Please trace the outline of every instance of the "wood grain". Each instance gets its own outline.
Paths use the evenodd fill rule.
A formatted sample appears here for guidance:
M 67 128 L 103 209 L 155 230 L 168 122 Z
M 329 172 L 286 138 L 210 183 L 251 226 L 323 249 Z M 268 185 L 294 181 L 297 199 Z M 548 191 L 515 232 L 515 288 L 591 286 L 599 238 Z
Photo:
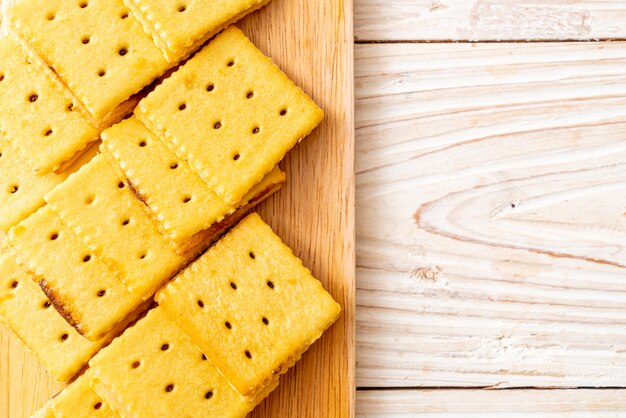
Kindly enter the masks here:
M 626 42 L 607 43 L 446 44 L 359 45 L 356 51 L 357 141 L 357 384 L 361 387 L 521 387 L 626 387 L 626 81 Z
M 7 330 L 4 325 L 0 325 L 0 416 L 8 418 L 29 417 L 38 407 L 46 402 L 52 394 L 57 393 L 63 386 L 49 377 L 44 369 L 22 343 Z
M 468 40 L 472 41 L 485 40 L 578 40 L 626 38 L 626 3 L 618 0 L 538 0 L 530 1 L 508 0 L 358 0 L 355 3 L 355 34 L 357 40 Z
M 274 0 L 269 6 L 245 19 L 240 26 L 264 52 L 268 55 L 326 111 L 326 118 L 321 127 L 292 151 L 282 164 L 288 178 L 284 189 L 262 205 L 259 211 L 264 218 L 323 283 L 343 308 L 343 316 L 303 357 L 301 361 L 283 378 L 280 387 L 251 416 L 256 417 L 354 417 L 355 380 L 354 339 L 355 298 L 354 275 L 354 153 L 352 0 L 321 0 L 314 2 L 303 0 Z M 6 329 L 0 330 L 0 415 L 12 418 L 27 417 L 61 387 L 51 381 Z
M 626 390 L 582 390 L 413 390 L 391 391 L 360 391 L 357 397 L 357 418 L 405 418 L 412 417 L 447 418 L 472 417 L 490 418 L 503 417 L 529 417 L 554 418 L 566 416 L 570 418 L 617 418 L 626 417 Z

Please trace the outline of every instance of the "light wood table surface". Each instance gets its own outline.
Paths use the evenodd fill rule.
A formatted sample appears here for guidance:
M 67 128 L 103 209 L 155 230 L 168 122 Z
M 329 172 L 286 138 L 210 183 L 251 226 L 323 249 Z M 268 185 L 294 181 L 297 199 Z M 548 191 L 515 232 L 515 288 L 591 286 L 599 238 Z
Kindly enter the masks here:
M 355 48 L 357 232 L 357 417 L 459 417 L 472 416 L 611 417 L 626 416 L 626 339 L 626 27 L 626 0 L 355 0 Z

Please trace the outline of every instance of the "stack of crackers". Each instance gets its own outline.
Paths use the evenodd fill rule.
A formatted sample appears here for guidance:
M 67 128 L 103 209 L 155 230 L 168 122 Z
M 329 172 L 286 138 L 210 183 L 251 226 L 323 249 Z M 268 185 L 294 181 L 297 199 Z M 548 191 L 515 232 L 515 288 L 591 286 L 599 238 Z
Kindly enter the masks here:
M 324 113 L 231 23 L 268 3 L 264 0 L 231 0 L 216 8 L 212 0 L 173 2 L 162 0 L 21 0 L 7 14 L 10 36 L 0 39 L 0 172 L 5 190 L 0 192 L 0 229 L 6 233 L 0 255 L 0 319 L 23 341 L 57 380 L 72 383 L 36 414 L 48 417 L 106 416 L 135 417 L 207 416 L 244 417 L 278 385 L 278 380 L 340 315 L 340 307 L 257 214 L 246 216 L 250 209 L 281 188 L 286 176 L 277 166 L 289 150 L 320 123 Z

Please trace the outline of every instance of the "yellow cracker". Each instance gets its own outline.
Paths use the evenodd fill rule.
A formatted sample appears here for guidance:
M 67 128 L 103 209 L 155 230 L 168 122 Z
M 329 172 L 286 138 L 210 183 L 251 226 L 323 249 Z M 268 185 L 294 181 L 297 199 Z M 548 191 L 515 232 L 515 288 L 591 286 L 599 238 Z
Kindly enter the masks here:
M 106 418 L 113 418 L 120 416 L 113 411 L 108 403 L 97 394 L 93 388 L 93 375 L 92 371 L 87 371 L 86 373 L 65 389 L 52 400 L 52 409 L 56 418 L 95 418 L 99 417 Z
M 80 98 L 86 107 L 97 120 L 105 119 L 121 104 L 166 71 L 169 65 L 161 51 L 144 31 L 141 25 L 127 9 L 121 0 L 83 0 L 77 1 L 55 0 L 23 0 L 8 10 L 9 28 L 34 49 L 45 62 L 52 67 L 73 93 Z
M 253 188 L 249 194 L 250 198 L 247 196 L 242 200 L 247 202 L 226 216 L 220 221 L 212 224 L 209 228 L 203 230 L 195 234 L 189 238 L 179 242 L 174 241 L 171 235 L 164 229 L 155 212 L 145 203 L 143 206 L 149 217 L 155 221 L 160 231 L 177 254 L 198 254 L 203 250 L 207 248 L 221 236 L 226 231 L 237 223 L 254 207 L 279 190 L 283 186 L 285 179 L 285 174 L 277 168 L 266 175 L 262 181 Z M 102 155 L 106 157 L 125 180 L 137 198 L 143 202 L 146 203 L 147 199 L 142 195 L 143 191 L 126 178 L 124 173 L 113 156 L 109 153 L 105 147 L 101 148 Z
M 186 159 L 190 165 L 210 187 L 228 203 L 235 204 L 275 166 L 293 146 L 319 124 L 324 113 L 235 27 L 229 27 L 139 103 L 136 115 L 150 129 L 159 135 L 181 159 Z
M 141 298 L 129 293 L 116 276 L 84 244 L 60 219 L 51 209 L 50 205 L 46 205 L 9 231 L 9 243 L 16 253 L 19 262 L 35 275 L 40 285 L 55 307 L 81 334 L 92 340 L 100 339 L 122 321 L 142 303 Z
M 53 377 L 59 381 L 67 381 L 77 374 L 87 363 L 90 358 L 107 342 L 106 338 L 96 342 L 91 342 L 77 333 L 52 306 L 49 300 L 39 287 L 25 271 L 14 262 L 10 254 L 7 253 L 0 255 L 0 315 L 6 324 L 14 333 L 34 354 Z
M 156 295 L 159 304 L 179 326 L 189 334 L 192 339 L 239 392 L 247 396 L 256 394 L 284 373 L 300 356 L 340 315 L 340 307 L 290 250 L 256 214 L 251 214 Z
M 124 2 L 142 24 L 147 33 L 151 35 L 154 41 L 172 62 L 183 57 L 224 28 L 265 5 L 270 0 L 235 0 L 223 2 L 216 2 L 212 0 L 201 0 L 173 2 L 169 0 L 124 0 Z
M 63 180 L 65 176 L 52 173 L 41 176 L 34 174 L 28 164 L 6 139 L 0 136 L 0 172 L 2 176 L 0 182 L 0 229 L 5 231 L 26 217 L 44 204 L 43 195 Z
M 174 417 L 243 417 L 252 410 L 256 402 L 248 400 L 235 391 L 206 358 L 202 354 L 185 333 L 176 326 L 158 306 L 89 362 L 97 381 L 96 390 L 118 410 L 120 414 L 125 416 Z
M 47 402 L 33 417 L 72 418 L 113 418 L 120 417 L 109 406 L 107 402 L 100 397 L 94 390 L 92 386 L 93 382 L 92 372 L 88 371 L 56 396 Z
M 59 174 L 51 173 L 40 176 L 33 173 L 28 164 L 14 148 L 10 142 L 0 135 L 0 172 L 2 176 L 0 183 L 0 230 L 6 231 L 35 211 L 45 203 L 43 195 L 62 181 L 79 166 L 93 157 L 97 148 L 91 148 L 82 154 L 80 158 L 66 170 Z
M 149 218 L 141 202 L 137 200 L 114 168 L 104 156 L 98 155 L 92 161 L 46 195 L 46 200 L 53 209 L 83 240 L 91 250 L 116 272 L 131 292 L 145 299 L 149 299 L 160 286 L 174 275 L 187 263 L 190 256 L 178 255 L 159 232 L 155 223 Z
M 14 146 L 28 161 L 30 168 L 41 175 L 60 169 L 63 163 L 75 157 L 90 143 L 98 139 L 98 133 L 80 113 L 73 110 L 71 97 L 65 93 L 62 83 L 55 79 L 51 72 L 31 63 L 22 49 L 11 37 L 0 38 L 0 102 L 0 128 Z
M 103 144 L 119 165 L 140 199 L 146 203 L 155 215 L 162 229 L 172 241 L 179 245 L 185 240 L 221 221 L 225 217 L 275 185 L 284 182 L 284 174 L 276 167 L 239 202 L 235 205 L 228 204 L 211 190 L 189 166 L 187 162 L 178 158 L 165 144 L 133 116 L 102 133 Z

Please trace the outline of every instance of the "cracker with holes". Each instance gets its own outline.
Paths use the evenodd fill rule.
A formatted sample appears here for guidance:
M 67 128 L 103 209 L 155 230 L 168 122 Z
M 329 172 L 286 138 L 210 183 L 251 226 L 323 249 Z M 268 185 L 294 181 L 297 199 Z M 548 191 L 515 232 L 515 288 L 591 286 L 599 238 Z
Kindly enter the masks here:
M 63 180 L 65 176 L 52 173 L 42 176 L 38 176 L 32 172 L 27 162 L 4 137 L 0 135 L 0 172 L 3 176 L 0 180 L 0 229 L 6 232 L 11 227 L 26 217 L 44 204 L 43 195 Z
M 228 203 L 233 204 L 241 200 L 264 175 L 272 170 L 288 151 L 319 124 L 323 116 L 322 110 L 314 103 L 235 27 L 230 27 L 219 35 L 177 71 L 141 101 L 135 113 L 146 126 L 166 141 L 179 158 L 187 160 L 190 165 L 211 188 L 216 193 Z
M 156 295 L 158 303 L 180 327 L 187 332 L 198 346 L 240 393 L 246 396 L 253 396 L 275 382 L 340 315 L 340 307 L 290 250 L 255 213 L 245 219 Z
M 243 211 L 259 203 L 281 187 L 285 179 L 284 173 L 276 168 L 266 175 L 241 201 L 234 205 L 228 204 L 211 190 L 207 185 L 190 167 L 186 161 L 178 158 L 165 144 L 133 116 L 103 132 L 103 152 L 111 156 L 120 167 L 135 193 L 148 207 L 157 220 L 162 232 L 179 248 L 184 252 L 187 247 L 205 239 L 205 235 L 209 234 L 213 240 L 223 228 L 219 224 L 236 211 Z
M 163 54 L 120 0 L 23 0 L 11 8 L 7 14 L 10 31 L 15 34 L 47 64 L 52 67 L 73 93 L 80 99 L 91 115 L 99 124 L 106 125 L 130 110 L 125 102 L 165 72 L 170 66 Z
M 87 372 L 49 401 L 38 411 L 35 417 L 39 416 L 43 417 L 50 416 L 56 418 L 94 418 L 98 417 L 115 418 L 120 416 L 112 410 L 106 401 L 101 398 L 93 389 L 93 373 L 90 371 Z
M 70 166 L 60 174 L 50 173 L 40 176 L 33 173 L 25 159 L 17 151 L 10 142 L 0 135 L 0 172 L 3 176 L 0 180 L 0 230 L 6 231 L 45 204 L 44 195 L 84 163 L 90 160 L 95 154 L 97 147 L 93 146 L 85 152 Z
M 147 33 L 151 35 L 154 41 L 163 51 L 170 61 L 176 61 L 193 51 L 221 30 L 252 12 L 264 6 L 270 0 L 233 0 L 226 2 L 217 3 L 213 0 L 174 1 L 168 0 L 124 0 L 124 2 L 142 24 Z
M 98 132 L 80 113 L 73 110 L 73 102 L 71 96 L 66 93 L 62 84 L 56 79 L 49 69 L 34 65 L 21 48 L 11 37 L 0 38 L 0 116 L 0 129 L 13 146 L 28 163 L 18 169 L 24 172 L 30 170 L 42 175 L 55 171 L 60 171 L 85 150 L 88 145 L 98 139 Z M 23 164 L 20 158 L 15 160 L 14 164 Z
M 189 338 L 158 306 L 91 360 L 90 365 L 96 377 L 96 391 L 105 399 L 123 416 L 173 417 L 177 416 L 243 417 L 254 408 L 257 401 L 244 398 L 232 388 L 228 382 L 197 348 Z
M 130 292 L 144 299 L 150 299 L 154 292 L 181 269 L 195 253 L 184 255 L 177 254 L 159 232 L 155 222 L 149 217 L 140 201 L 136 199 L 116 170 L 104 156 L 98 155 L 92 161 L 46 195 L 45 198 L 49 205 L 72 230 L 80 237 L 93 253 L 101 259 L 118 275 Z
M 63 318 L 54 308 L 49 300 L 40 288 L 24 270 L 13 261 L 13 256 L 8 253 L 0 254 L 0 318 L 8 327 L 29 349 L 38 359 L 50 374 L 58 381 L 68 381 L 80 371 L 86 365 L 88 360 L 108 341 L 108 337 L 95 342 L 88 340 L 79 334 Z
M 52 210 L 50 205 L 46 205 L 11 229 L 8 236 L 10 246 L 15 252 L 18 262 L 31 272 L 53 305 L 76 330 L 91 340 L 96 341 L 113 331 L 145 304 L 141 298 L 129 292 L 123 284 L 101 260 L 93 254 L 73 232 Z

